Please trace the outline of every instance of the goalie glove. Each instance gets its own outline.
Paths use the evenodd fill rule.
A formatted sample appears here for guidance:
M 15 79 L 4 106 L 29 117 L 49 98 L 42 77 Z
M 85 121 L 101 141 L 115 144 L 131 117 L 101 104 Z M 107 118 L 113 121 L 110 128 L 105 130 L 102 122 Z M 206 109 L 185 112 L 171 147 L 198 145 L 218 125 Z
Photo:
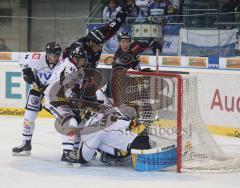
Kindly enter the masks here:
M 130 123 L 129 128 L 130 131 L 139 135 L 144 133 L 144 131 L 146 128 L 147 127 L 143 124 L 141 124 L 134 118 L 133 118 Z

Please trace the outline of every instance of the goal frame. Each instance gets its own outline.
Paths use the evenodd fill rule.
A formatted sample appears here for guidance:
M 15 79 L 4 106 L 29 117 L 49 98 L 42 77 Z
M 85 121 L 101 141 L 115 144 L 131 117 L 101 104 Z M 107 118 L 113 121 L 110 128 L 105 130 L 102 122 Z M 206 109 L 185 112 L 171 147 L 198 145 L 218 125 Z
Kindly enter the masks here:
M 181 173 L 182 165 L 182 110 L 183 98 L 182 100 L 183 94 L 183 80 L 181 75 L 176 73 L 169 73 L 157 71 L 150 72 L 138 71 L 127 71 L 127 74 L 133 75 L 146 76 L 166 77 L 171 78 L 176 78 L 177 80 L 177 172 L 180 173 Z

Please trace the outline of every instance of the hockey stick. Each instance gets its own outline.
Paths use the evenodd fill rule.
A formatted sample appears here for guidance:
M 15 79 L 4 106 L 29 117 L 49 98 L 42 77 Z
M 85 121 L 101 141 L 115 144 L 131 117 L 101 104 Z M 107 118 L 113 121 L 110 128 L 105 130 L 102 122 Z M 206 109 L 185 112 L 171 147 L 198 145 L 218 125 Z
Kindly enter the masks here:
M 156 52 L 156 71 L 159 71 L 159 49 L 157 49 Z

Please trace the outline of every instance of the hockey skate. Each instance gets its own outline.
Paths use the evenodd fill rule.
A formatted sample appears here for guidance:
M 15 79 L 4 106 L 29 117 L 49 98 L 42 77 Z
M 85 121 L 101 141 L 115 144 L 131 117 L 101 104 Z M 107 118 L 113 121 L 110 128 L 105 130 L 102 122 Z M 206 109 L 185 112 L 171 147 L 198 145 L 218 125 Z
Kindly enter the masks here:
M 67 166 L 80 167 L 80 163 L 78 155 L 78 152 L 73 151 L 69 150 L 65 150 L 64 149 L 63 154 L 61 158 L 60 166 L 64 167 Z
M 26 140 L 26 141 L 24 140 L 22 144 L 20 146 L 16 147 L 15 146 L 12 150 L 12 155 L 15 156 L 30 156 L 31 154 L 31 148 L 32 150 L 31 145 L 31 140 Z

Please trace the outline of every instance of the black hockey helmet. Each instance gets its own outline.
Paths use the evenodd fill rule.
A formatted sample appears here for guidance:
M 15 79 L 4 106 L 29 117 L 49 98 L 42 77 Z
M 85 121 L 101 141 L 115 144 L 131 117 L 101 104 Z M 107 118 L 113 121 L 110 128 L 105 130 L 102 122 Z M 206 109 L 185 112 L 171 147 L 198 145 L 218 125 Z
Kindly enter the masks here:
M 51 42 L 47 43 L 45 50 L 47 54 L 55 54 L 59 56 L 61 55 L 62 51 L 61 46 L 56 42 Z
M 73 44 L 75 45 L 71 45 L 69 54 L 69 58 L 72 59 L 74 57 L 79 58 L 77 59 L 82 58 L 87 58 L 87 53 L 82 46 L 83 45 L 77 45 L 77 43 Z
M 93 30 L 88 33 L 86 37 L 87 37 L 87 39 L 92 41 L 96 43 L 97 44 L 103 44 L 105 42 L 103 33 L 99 30 L 97 29 L 95 30 Z
M 127 39 L 131 40 L 131 35 L 127 33 L 129 32 L 121 32 L 118 36 L 117 38 L 118 40 L 119 41 L 123 39 Z

